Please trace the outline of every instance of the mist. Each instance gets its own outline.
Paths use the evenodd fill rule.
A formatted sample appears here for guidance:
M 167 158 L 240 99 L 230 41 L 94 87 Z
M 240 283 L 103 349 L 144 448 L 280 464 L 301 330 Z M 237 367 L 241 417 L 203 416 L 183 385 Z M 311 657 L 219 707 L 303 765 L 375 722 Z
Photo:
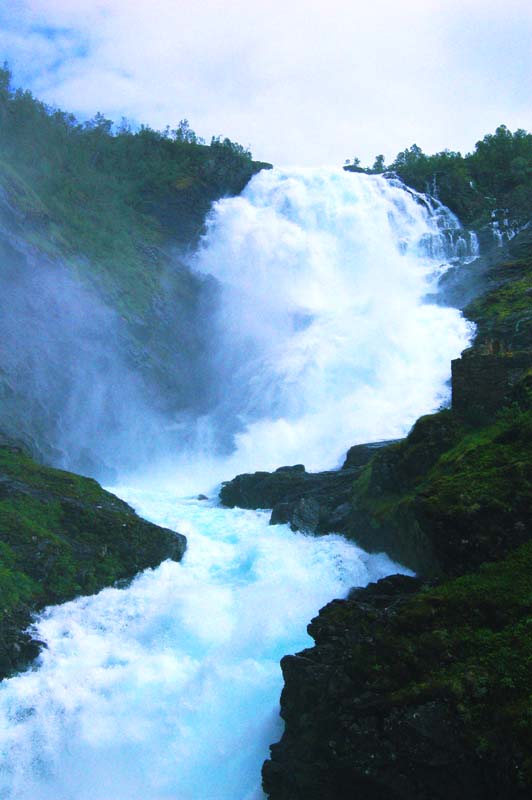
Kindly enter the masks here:
M 90 287 L 87 275 L 80 276 L 72 264 L 47 256 L 31 246 L 31 229 L 24 227 L 17 237 L 4 219 L 0 239 L 0 337 L 2 352 L 0 371 L 0 395 L 4 432 L 20 440 L 40 461 L 107 480 L 114 479 L 119 471 L 130 471 L 185 448 L 191 433 L 190 415 L 198 415 L 210 400 L 201 359 L 209 333 L 205 316 L 215 290 L 213 282 L 195 280 L 175 256 L 161 280 L 161 288 L 148 318 L 127 320 L 113 309 L 94 285 Z M 176 295 L 185 279 L 195 288 L 186 306 Z M 96 264 L 87 267 L 97 273 Z
M 439 307 L 427 297 L 450 262 L 459 264 L 476 256 L 476 243 L 448 210 L 435 201 L 406 189 L 400 182 L 324 168 L 263 172 L 253 179 L 241 196 L 215 203 L 203 241 L 192 263 L 195 269 L 218 278 L 221 296 L 214 318 L 215 331 L 210 364 L 221 392 L 211 420 L 220 432 L 232 433 L 234 452 L 228 470 L 270 469 L 302 460 L 310 470 L 338 467 L 350 443 L 403 436 L 420 414 L 433 410 L 448 400 L 449 361 L 466 346 L 472 329 L 456 309 Z
M 3 347 L 2 400 L 10 425 L 32 441 L 45 460 L 114 481 L 111 490 L 148 519 L 187 535 L 187 551 L 181 563 L 169 561 L 143 573 L 127 588 L 113 588 L 48 609 L 35 621 L 34 636 L 46 643 L 35 669 L 3 682 L 0 693 L 2 765 L 0 783 L 8 799 L 101 800 L 196 798 L 263 800 L 259 769 L 281 728 L 277 712 L 282 682 L 279 659 L 308 645 L 307 622 L 328 601 L 386 575 L 407 571 L 383 554 L 366 554 L 339 534 L 315 537 L 292 532 L 288 525 L 269 526 L 269 512 L 220 508 L 215 491 L 209 499 L 196 496 L 239 472 L 304 461 L 310 470 L 337 466 L 349 444 L 403 435 L 417 417 L 448 401 L 449 362 L 468 343 L 472 330 L 458 310 L 437 305 L 429 298 L 446 267 L 474 257 L 474 243 L 447 209 L 391 180 L 323 169 L 260 172 L 239 196 L 215 203 L 197 252 L 170 259 L 150 313 L 143 319 L 125 319 L 64 264 L 36 257 L 27 241 L 9 249 L 5 236 L 0 288 L 4 309 L 0 325 Z M 185 281 L 195 286 L 186 303 L 179 299 Z
M 3 236 L 0 288 L 4 309 L 0 322 L 2 347 L 1 402 L 9 433 L 20 437 L 41 460 L 109 482 L 127 474 L 175 481 L 177 473 L 188 474 L 191 489 L 212 484 L 241 471 L 304 461 L 310 470 L 336 467 L 351 443 L 403 436 L 417 417 L 447 402 L 449 363 L 467 344 L 471 329 L 457 310 L 436 305 L 426 298 L 447 264 L 474 257 L 474 244 L 447 209 L 393 181 L 328 169 L 263 172 L 253 178 L 240 197 L 223 199 L 214 204 L 198 249 L 190 255 L 174 253 L 160 279 L 160 290 L 145 318 L 124 319 L 100 292 L 66 263 L 38 254 L 21 238 Z

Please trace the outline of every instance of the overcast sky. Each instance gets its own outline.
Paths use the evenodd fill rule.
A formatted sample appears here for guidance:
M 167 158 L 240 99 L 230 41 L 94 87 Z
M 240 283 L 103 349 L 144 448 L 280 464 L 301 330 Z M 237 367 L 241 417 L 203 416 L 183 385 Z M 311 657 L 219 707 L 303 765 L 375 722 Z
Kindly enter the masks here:
M 383 153 L 388 161 L 414 141 L 428 153 L 448 148 L 468 152 L 477 140 L 500 124 L 532 131 L 532 0 L 367 0 L 358 3 L 345 0 L 156 0 L 0 0 L 0 56 L 9 61 L 17 84 L 31 89 L 40 99 L 86 118 L 99 111 L 117 122 L 123 116 L 158 128 L 173 127 L 185 116 L 200 136 L 223 135 L 250 147 L 255 157 L 283 165 L 341 164 L 356 155 L 371 165 L 376 154 Z

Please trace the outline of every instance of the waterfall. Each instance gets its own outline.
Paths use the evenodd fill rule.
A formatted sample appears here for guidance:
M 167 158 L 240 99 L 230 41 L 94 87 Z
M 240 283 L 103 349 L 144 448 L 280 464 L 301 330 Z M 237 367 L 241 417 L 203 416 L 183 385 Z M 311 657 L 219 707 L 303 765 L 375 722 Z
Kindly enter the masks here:
M 467 344 L 468 326 L 456 310 L 440 307 L 425 299 L 448 264 L 475 257 L 475 241 L 463 232 L 456 217 L 437 201 L 406 188 L 399 180 L 329 169 L 263 171 L 254 177 L 240 197 L 223 199 L 214 205 L 201 246 L 187 264 L 198 276 L 189 308 L 183 298 L 184 266 L 176 261 L 159 288 L 158 308 L 136 326 L 146 343 L 132 342 L 128 323 L 92 288 L 79 282 L 64 264 L 49 264 L 20 241 L 20 253 L 4 263 L 0 278 L 4 307 L 0 316 L 0 335 L 6 347 L 0 389 L 4 418 L 62 468 L 101 476 L 122 476 L 138 467 L 144 481 L 147 466 L 165 476 L 193 469 L 195 481 L 208 469 L 213 482 L 233 472 L 303 460 L 310 470 L 337 465 L 347 447 L 366 438 L 391 438 L 404 434 L 417 417 L 446 401 L 450 360 Z M 164 337 L 164 346 L 149 345 L 150 329 Z
M 241 197 L 219 201 L 212 210 L 201 246 L 190 262 L 193 269 L 218 281 L 219 300 L 211 320 L 212 348 L 203 367 L 212 387 L 209 412 L 146 427 L 160 457 L 158 469 L 143 466 L 130 486 L 124 482 L 113 489 L 149 519 L 187 534 L 189 545 L 184 560 L 144 572 L 127 588 L 114 588 L 46 610 L 35 622 L 35 634 L 47 644 L 35 668 L 0 685 L 0 797 L 14 800 L 260 800 L 260 767 L 271 742 L 279 738 L 278 698 L 282 685 L 279 658 L 311 644 L 305 625 L 326 601 L 402 568 L 382 554 L 370 556 L 336 534 L 317 538 L 292 533 L 287 526 L 268 526 L 268 513 L 218 508 L 215 497 L 205 502 L 185 497 L 239 471 L 302 461 L 311 469 L 334 466 L 352 443 L 403 435 L 416 417 L 446 401 L 450 361 L 467 343 L 471 330 L 456 310 L 437 306 L 427 299 L 446 264 L 455 257 L 461 230 L 449 211 L 391 180 L 323 169 L 262 172 L 253 179 Z M 150 419 L 150 407 L 139 404 L 137 428 Z
M 203 241 L 191 264 L 195 269 L 218 279 L 222 295 L 213 324 L 213 341 L 208 368 L 218 391 L 209 421 L 212 442 L 226 447 L 225 474 L 257 468 L 269 469 L 302 460 L 310 471 L 337 466 L 350 443 L 403 436 L 419 415 L 434 410 L 447 400 L 450 362 L 466 346 L 472 329 L 457 310 L 442 307 L 427 300 L 443 270 L 461 254 L 472 259 L 476 241 L 462 232 L 455 216 L 438 202 L 407 189 L 398 181 L 325 168 L 259 172 L 240 197 L 221 200 L 214 206 Z

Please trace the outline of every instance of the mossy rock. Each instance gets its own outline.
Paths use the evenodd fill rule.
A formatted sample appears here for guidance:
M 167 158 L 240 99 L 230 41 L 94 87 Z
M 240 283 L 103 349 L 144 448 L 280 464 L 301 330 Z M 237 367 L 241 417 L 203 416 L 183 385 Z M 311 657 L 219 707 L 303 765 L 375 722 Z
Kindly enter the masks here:
M 501 352 L 532 349 L 532 246 L 525 257 L 515 260 L 505 262 L 497 268 L 497 274 L 501 283 L 499 287 L 476 299 L 466 307 L 465 314 L 477 324 L 476 348 L 490 348 L 492 352 Z
M 46 605 L 62 602 L 83 594 L 93 593 L 120 580 L 131 578 L 142 569 L 156 566 L 167 557 L 178 561 L 184 553 L 186 541 L 182 535 L 159 527 L 138 517 L 126 503 L 105 490 L 94 480 L 40 465 L 24 454 L 18 446 L 6 444 L 0 445 L 0 628 L 3 634 L 0 649 L 0 677 L 22 665 L 29 654 L 34 655 L 36 650 L 20 632 L 28 625 L 31 613 Z
M 308 627 L 317 645 L 282 661 L 285 684 L 280 709 L 286 724 L 282 742 L 273 746 L 271 759 L 264 767 L 265 788 L 273 800 L 351 800 L 354 796 L 380 800 L 455 800 L 458 796 L 483 800 L 524 800 L 532 794 L 532 668 L 532 543 L 527 543 L 502 561 L 436 587 L 419 588 L 419 582 L 399 575 L 351 592 L 347 601 L 332 601 Z
M 384 550 L 397 560 L 426 576 L 458 575 L 489 561 L 500 558 L 529 539 L 532 525 L 532 413 L 516 404 L 502 411 L 493 425 L 477 429 L 466 426 L 449 412 L 442 412 L 419 422 L 404 442 L 379 452 L 355 483 L 349 533 L 360 545 L 373 552 Z M 525 378 L 518 389 L 527 396 Z

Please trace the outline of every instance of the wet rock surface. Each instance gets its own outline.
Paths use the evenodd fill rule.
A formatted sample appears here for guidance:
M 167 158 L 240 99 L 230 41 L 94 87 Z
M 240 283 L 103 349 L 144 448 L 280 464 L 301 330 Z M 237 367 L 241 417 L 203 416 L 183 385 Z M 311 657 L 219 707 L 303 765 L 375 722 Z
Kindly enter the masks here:
M 342 532 L 346 530 L 350 514 L 353 483 L 378 450 L 389 445 L 387 441 L 354 446 L 348 453 L 342 469 L 312 473 L 306 471 L 304 465 L 283 466 L 272 472 L 258 472 L 251 474 L 242 474 L 223 484 L 220 493 L 221 502 L 227 506 L 254 509 L 272 509 L 270 524 L 289 524 L 292 529 L 310 533 Z
M 461 640 L 455 642 L 434 630 L 434 617 L 442 628 L 454 629 L 454 621 L 444 617 L 454 603 L 425 589 L 424 605 L 419 603 L 421 581 L 403 576 L 392 576 L 362 589 L 352 591 L 347 601 L 332 601 L 308 626 L 316 646 L 281 661 L 285 685 L 281 699 L 281 714 L 286 724 L 282 740 L 271 747 L 271 757 L 263 766 L 263 786 L 269 797 L 280 800 L 413 800 L 472 798 L 476 800 L 503 798 L 525 800 L 526 788 L 517 768 L 522 742 L 504 743 L 505 727 L 492 722 L 498 711 L 493 706 L 495 691 L 485 674 L 481 689 L 480 675 L 465 663 L 462 670 L 459 661 L 468 646 Z M 459 688 L 450 676 L 454 669 L 464 682 Z M 491 730 L 484 739 L 482 731 L 485 724 L 491 724 Z M 466 607 L 461 615 L 479 613 Z M 478 719 L 471 723 L 477 709 L 482 709 Z

